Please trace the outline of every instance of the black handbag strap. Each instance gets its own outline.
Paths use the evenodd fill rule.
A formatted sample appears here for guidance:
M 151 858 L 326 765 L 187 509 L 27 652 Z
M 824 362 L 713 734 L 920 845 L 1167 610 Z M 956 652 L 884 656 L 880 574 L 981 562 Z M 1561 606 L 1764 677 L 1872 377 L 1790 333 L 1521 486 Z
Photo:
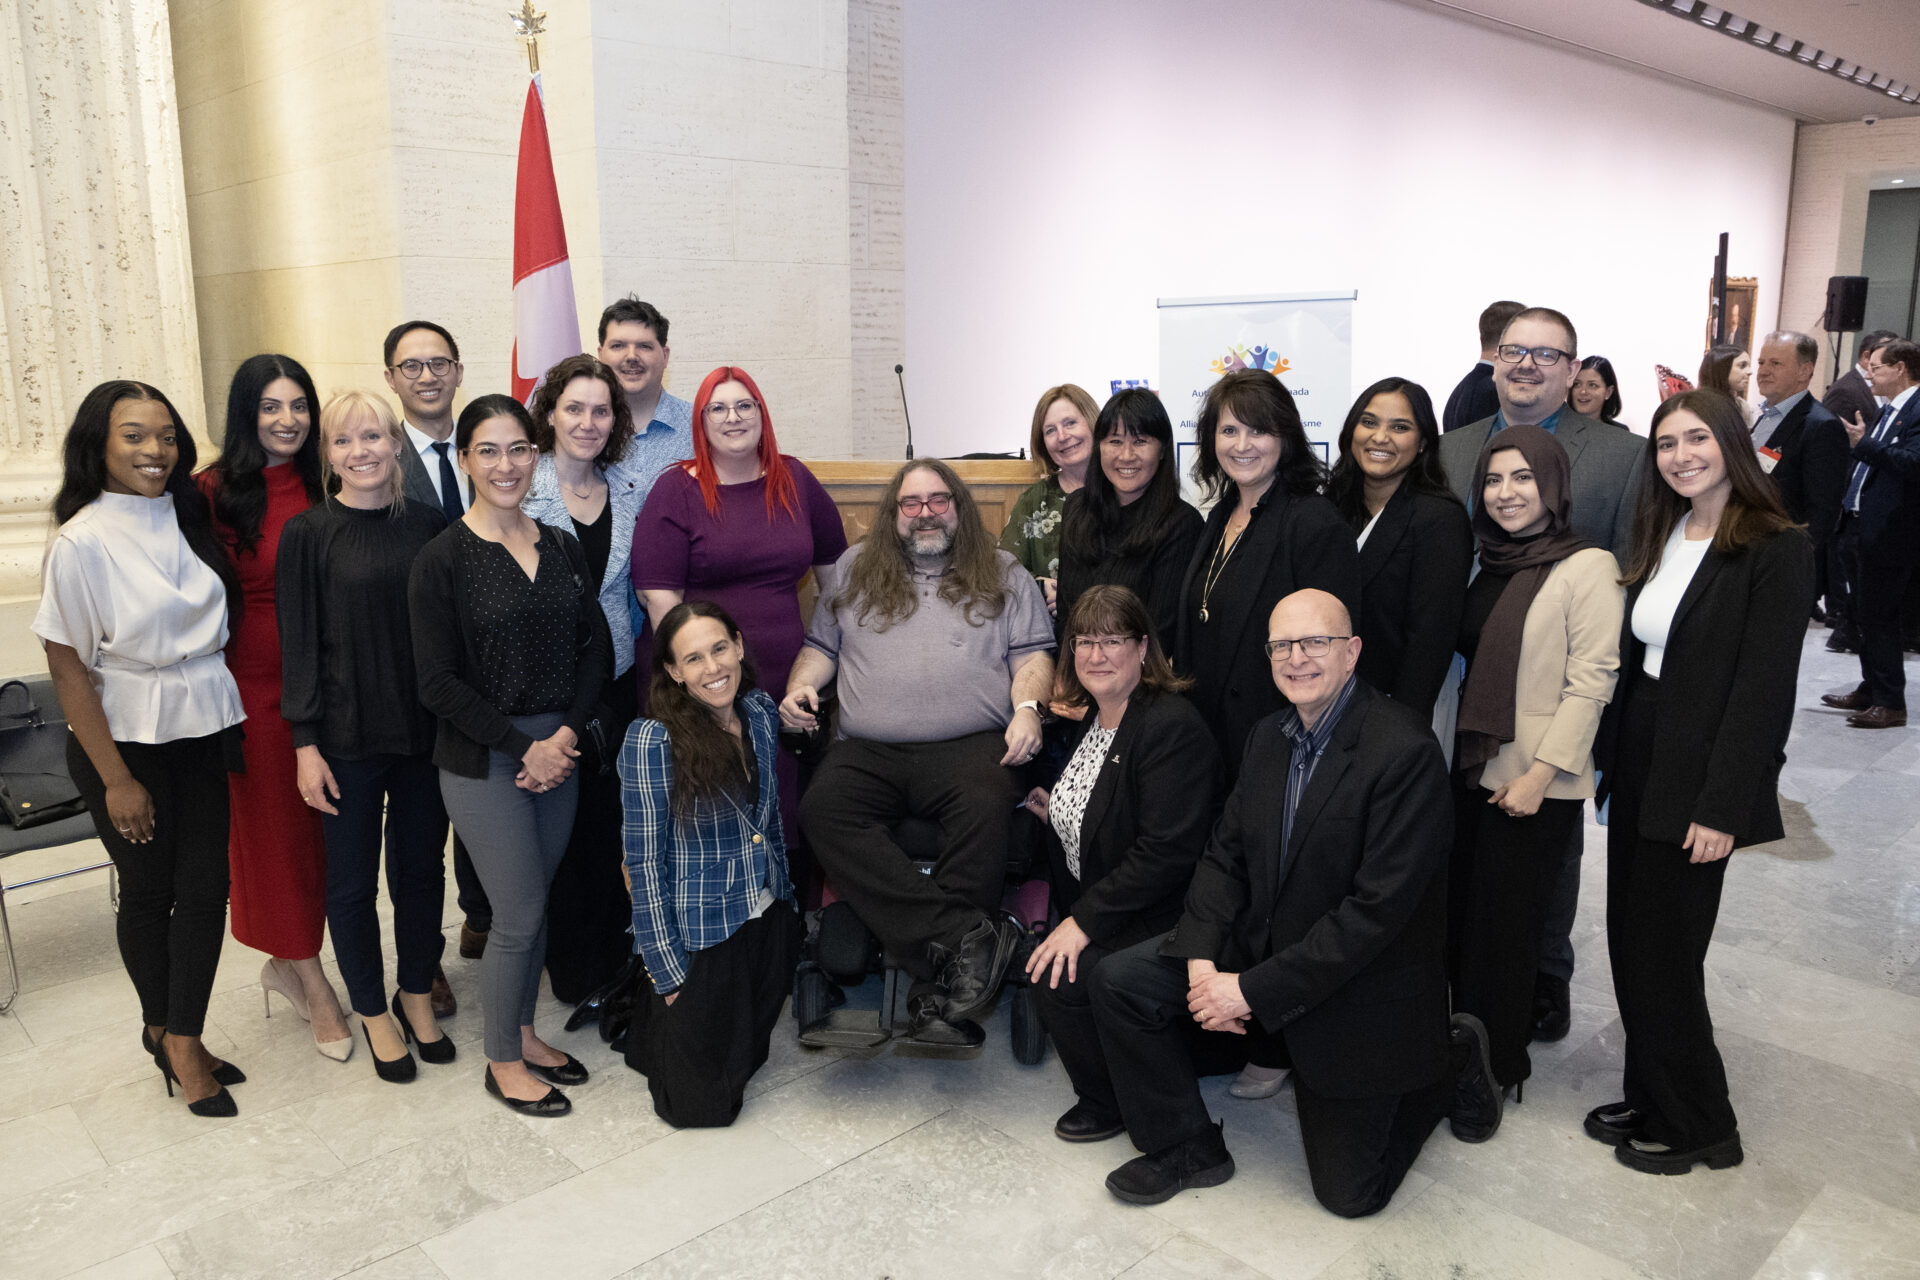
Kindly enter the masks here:
M 0 685 L 0 707 L 4 706 L 8 693 L 17 687 L 26 702 L 25 711 L 7 711 L 0 708 L 0 719 L 12 719 L 25 718 L 31 728 L 42 728 L 43 718 L 28 684 L 24 680 L 14 679 Z

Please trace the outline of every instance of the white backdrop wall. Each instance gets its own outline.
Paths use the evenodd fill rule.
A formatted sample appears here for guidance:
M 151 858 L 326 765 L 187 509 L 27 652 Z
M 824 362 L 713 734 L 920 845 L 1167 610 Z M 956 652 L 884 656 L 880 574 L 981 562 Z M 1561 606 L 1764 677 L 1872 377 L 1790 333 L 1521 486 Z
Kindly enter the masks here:
M 1692 375 L 1704 345 L 1706 289 L 1718 232 L 1731 232 L 1731 274 L 1759 277 L 1759 332 L 1776 316 L 1795 139 L 1792 119 L 1393 0 L 1202 0 L 1171 6 L 1160 0 L 976 0 L 906 6 L 907 379 L 922 454 L 1021 447 L 1039 390 L 1076 380 L 1104 401 L 1110 379 L 1158 375 L 1155 298 L 1355 288 L 1353 387 L 1396 373 L 1425 383 L 1439 407 L 1477 355 L 1476 315 L 1489 300 L 1506 297 L 1566 310 L 1579 328 L 1581 352 L 1609 355 L 1622 375 L 1626 420 L 1643 430 L 1655 404 L 1652 367 L 1657 360 Z

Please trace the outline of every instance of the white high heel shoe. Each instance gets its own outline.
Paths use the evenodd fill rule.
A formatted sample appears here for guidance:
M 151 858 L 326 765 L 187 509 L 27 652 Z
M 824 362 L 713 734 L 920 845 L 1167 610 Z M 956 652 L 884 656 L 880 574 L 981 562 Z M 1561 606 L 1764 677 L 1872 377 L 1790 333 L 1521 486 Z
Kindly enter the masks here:
M 271 1018 L 271 994 L 276 992 L 285 998 L 304 1021 L 312 1022 L 309 1001 L 299 976 L 290 965 L 283 972 L 272 957 L 263 966 L 260 982 L 263 990 L 263 1006 L 267 1017 Z M 315 1036 L 315 1048 L 320 1054 L 334 1061 L 345 1062 L 352 1056 L 355 1043 L 350 1034 L 346 1037 L 331 1041 L 321 1041 Z

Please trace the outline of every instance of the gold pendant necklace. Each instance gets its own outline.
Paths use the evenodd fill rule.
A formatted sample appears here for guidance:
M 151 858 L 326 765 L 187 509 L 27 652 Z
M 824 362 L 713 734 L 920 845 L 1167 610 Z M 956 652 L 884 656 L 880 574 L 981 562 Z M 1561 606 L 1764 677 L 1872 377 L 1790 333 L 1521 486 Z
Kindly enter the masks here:
M 1208 571 L 1204 577 L 1201 605 L 1198 616 L 1202 623 L 1210 622 L 1209 603 L 1212 589 L 1232 556 L 1244 534 L 1246 526 L 1242 525 L 1241 533 L 1228 537 L 1228 530 L 1224 529 L 1222 539 L 1210 561 Z

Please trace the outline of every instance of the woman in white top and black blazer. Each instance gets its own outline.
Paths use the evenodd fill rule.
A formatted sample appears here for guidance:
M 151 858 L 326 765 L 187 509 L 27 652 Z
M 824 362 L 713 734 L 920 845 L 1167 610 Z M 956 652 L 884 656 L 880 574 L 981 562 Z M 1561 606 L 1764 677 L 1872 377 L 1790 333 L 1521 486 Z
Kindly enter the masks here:
M 1811 542 L 1786 512 L 1758 465 L 1738 406 L 1719 393 L 1696 390 L 1667 399 L 1655 414 L 1643 460 L 1632 555 L 1623 577 L 1629 588 L 1619 688 L 1602 735 L 1599 757 L 1609 801 L 1608 937 L 1618 1003 L 1626 1037 L 1623 1100 L 1590 1111 L 1585 1129 L 1631 1167 L 1647 1172 L 1685 1173 L 1698 1161 L 1717 1169 L 1740 1163 L 1743 1154 L 1705 999 L 1703 968 L 1731 850 L 1783 836 L 1776 786 L 1794 709 L 1797 672 L 1814 585 Z

